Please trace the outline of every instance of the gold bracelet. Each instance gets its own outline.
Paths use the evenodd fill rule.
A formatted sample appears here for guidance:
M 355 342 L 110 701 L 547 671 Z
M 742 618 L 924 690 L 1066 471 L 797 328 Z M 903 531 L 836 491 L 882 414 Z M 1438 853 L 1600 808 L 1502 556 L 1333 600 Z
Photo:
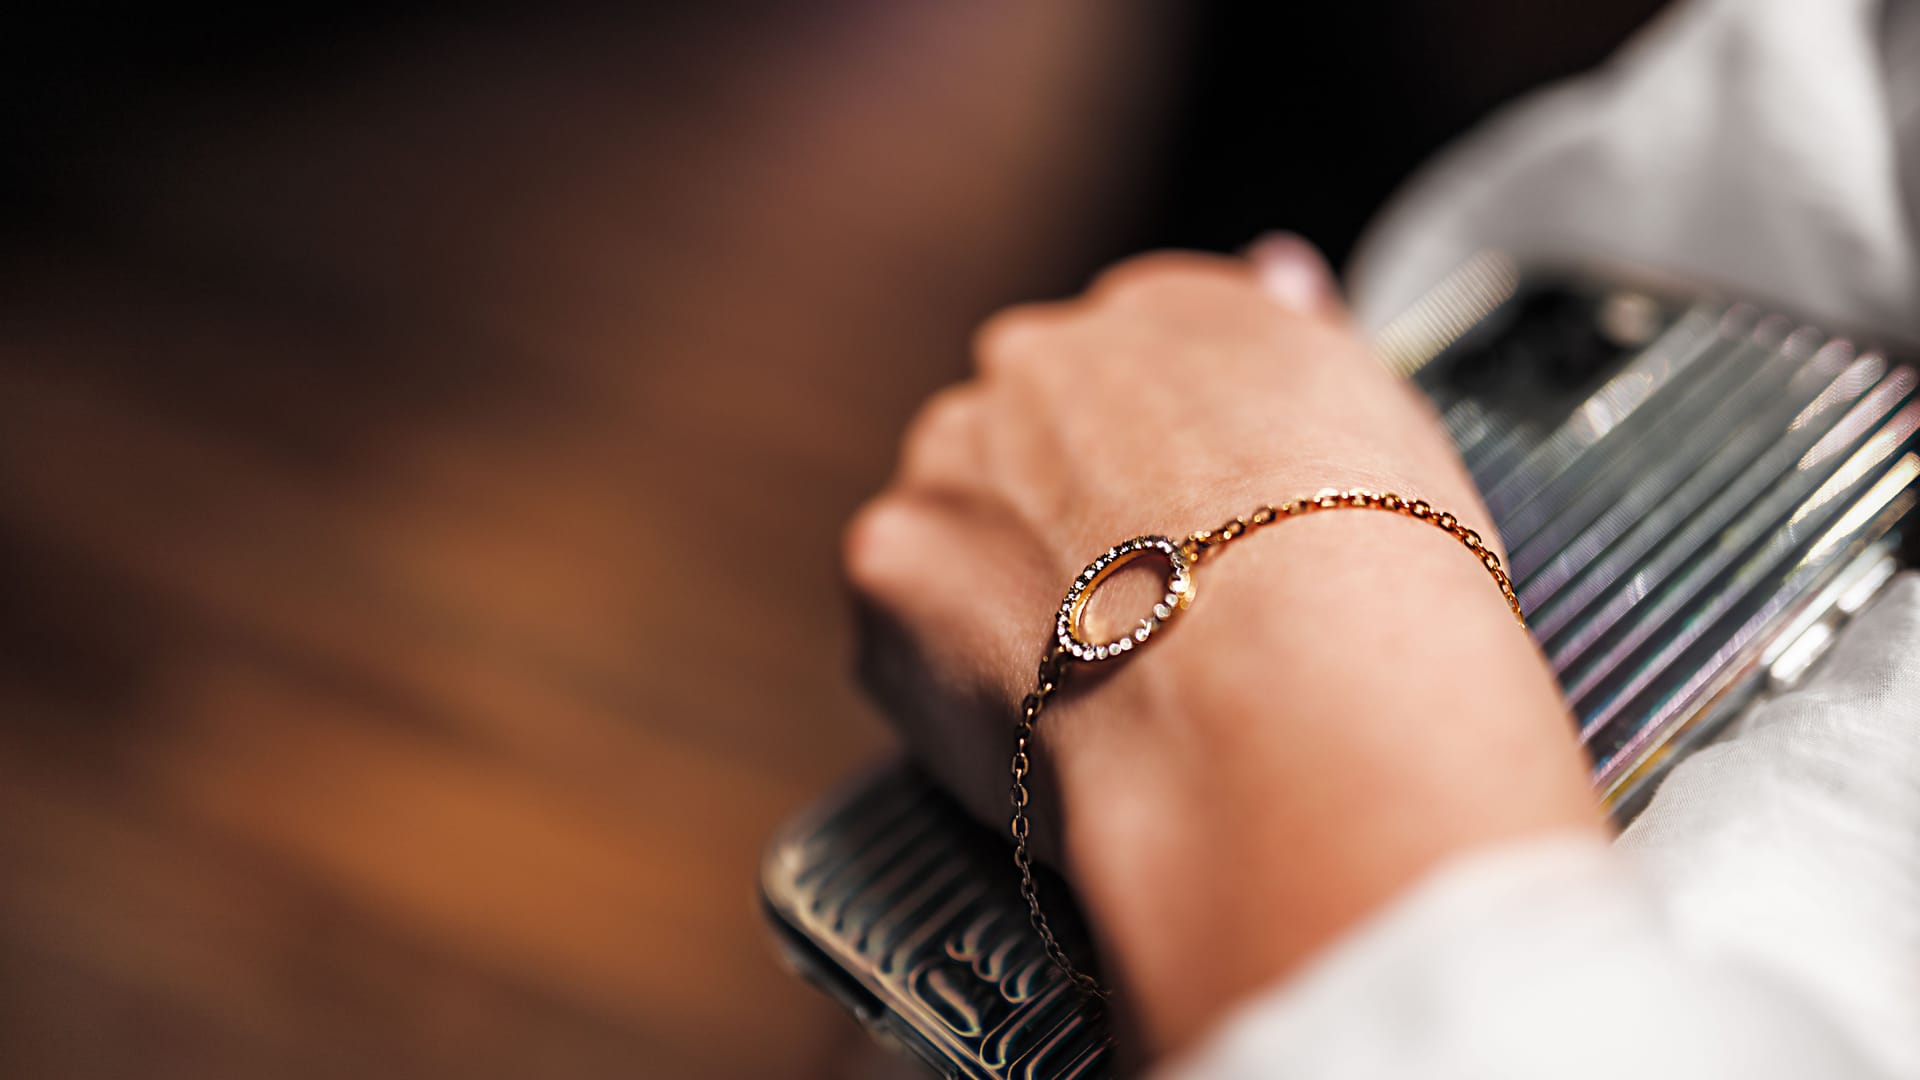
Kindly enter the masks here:
M 1195 591 L 1194 570 L 1202 560 L 1248 532 L 1280 520 L 1333 509 L 1368 509 L 1386 511 L 1428 522 L 1451 535 L 1482 561 L 1523 630 L 1526 625 L 1520 602 L 1497 554 L 1451 513 L 1439 512 L 1424 500 L 1407 500 L 1396 494 L 1357 490 L 1336 491 L 1329 488 L 1310 498 L 1292 500 L 1279 506 L 1266 506 L 1213 530 L 1197 532 L 1178 542 L 1162 536 L 1141 536 L 1115 546 L 1089 564 L 1075 580 L 1058 610 L 1054 638 L 1040 662 L 1035 689 L 1022 700 L 1010 770 L 1014 859 L 1032 927 L 1043 942 L 1047 955 L 1071 983 L 1090 996 L 1105 999 L 1112 996 L 1094 977 L 1073 965 L 1040 906 L 1029 844 L 1028 790 L 1025 781 L 1030 771 L 1030 747 L 1038 719 L 1057 687 L 1069 660 L 1096 663 L 1117 659 L 1149 641 L 1171 618 L 1191 604 Z M 1080 624 L 1086 604 L 1098 586 L 1117 570 L 1139 558 L 1157 555 L 1170 564 L 1163 596 L 1131 631 L 1109 641 L 1097 642 L 1087 639 Z

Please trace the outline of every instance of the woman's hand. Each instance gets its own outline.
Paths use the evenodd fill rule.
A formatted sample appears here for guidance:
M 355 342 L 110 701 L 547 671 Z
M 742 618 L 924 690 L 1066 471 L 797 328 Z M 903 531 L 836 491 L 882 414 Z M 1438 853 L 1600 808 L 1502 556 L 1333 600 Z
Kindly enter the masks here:
M 1035 836 L 1073 878 L 1151 1052 L 1190 1040 L 1231 1000 L 1273 979 L 1451 853 L 1546 829 L 1599 827 L 1571 726 L 1548 671 L 1477 560 L 1430 524 L 1355 510 L 1284 521 L 1232 547 L 1197 571 L 1197 600 L 1169 630 L 1099 679 L 1070 676 L 1040 723 Z M 1422 398 L 1382 369 L 1345 322 L 1324 269 L 1306 245 L 1286 237 L 1256 248 L 1252 262 L 1185 254 L 1147 255 L 1107 271 L 1081 299 L 1014 309 L 991 320 L 976 339 L 977 378 L 938 394 L 908 431 L 895 481 L 848 528 L 846 567 L 868 619 L 862 673 L 925 764 L 984 821 L 1005 828 L 1013 712 L 1031 685 L 1062 594 L 1082 565 L 1114 543 L 1147 532 L 1176 537 L 1324 487 L 1364 487 L 1427 499 L 1490 539 L 1495 534 L 1461 464 Z M 1094 610 L 1127 626 L 1142 612 L 1118 577 Z

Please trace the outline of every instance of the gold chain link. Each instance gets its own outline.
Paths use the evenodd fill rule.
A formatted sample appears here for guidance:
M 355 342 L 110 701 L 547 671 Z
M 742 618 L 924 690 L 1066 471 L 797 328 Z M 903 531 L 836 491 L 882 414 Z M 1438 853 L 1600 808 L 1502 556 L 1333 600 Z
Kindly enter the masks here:
M 1191 534 L 1180 547 L 1194 566 L 1251 531 L 1285 519 L 1334 509 L 1367 509 L 1389 512 L 1427 522 L 1454 537 L 1481 561 L 1523 630 L 1527 623 L 1514 587 L 1497 554 L 1485 544 L 1477 532 L 1462 525 L 1452 513 L 1437 511 L 1425 500 L 1408 500 L 1396 494 L 1363 490 L 1323 491 L 1312 498 L 1298 498 L 1276 506 L 1262 506 L 1246 517 L 1234 519 L 1217 528 Z M 1051 644 L 1040 662 L 1034 690 L 1022 699 L 1011 765 L 1011 830 L 1021 895 L 1027 906 L 1030 923 L 1044 945 L 1046 955 L 1072 984 L 1088 996 L 1106 1000 L 1113 995 L 1091 975 L 1079 969 L 1067 954 L 1042 910 L 1032 866 L 1028 786 L 1034 730 L 1050 698 L 1058 690 L 1068 656 L 1061 644 Z

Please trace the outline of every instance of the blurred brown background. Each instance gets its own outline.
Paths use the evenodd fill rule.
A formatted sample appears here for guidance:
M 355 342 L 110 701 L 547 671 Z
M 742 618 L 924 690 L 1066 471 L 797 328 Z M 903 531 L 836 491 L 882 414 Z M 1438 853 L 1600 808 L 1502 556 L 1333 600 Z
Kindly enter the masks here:
M 1292 226 L 1342 252 L 1375 202 L 1433 145 L 1515 90 L 1595 60 L 1652 5 L 1621 2 L 1550 20 L 1522 2 L 1364 5 L 1315 18 L 1211 6 L 1066 0 L 1035 4 L 722 4 L 691 13 L 450 16 L 428 9 L 68 22 L 9 42 L 0 358 L 0 1067 L 7 1076 L 877 1076 L 852 1022 L 777 967 L 754 904 L 755 857 L 774 824 L 889 743 L 846 679 L 847 633 L 835 567 L 838 522 L 887 475 L 893 441 L 921 396 L 964 373 L 967 329 L 999 304 L 1069 291 L 1104 259 L 1152 243 L 1231 247 L 1265 226 Z

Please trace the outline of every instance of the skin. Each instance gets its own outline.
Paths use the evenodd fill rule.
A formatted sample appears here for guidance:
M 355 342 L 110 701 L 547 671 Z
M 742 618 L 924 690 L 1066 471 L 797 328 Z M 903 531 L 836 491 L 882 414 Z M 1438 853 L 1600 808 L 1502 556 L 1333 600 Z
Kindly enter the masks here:
M 1235 1002 L 1283 977 L 1448 858 L 1544 832 L 1603 831 L 1568 717 L 1546 665 L 1476 558 L 1428 523 L 1352 509 L 1284 521 L 1236 543 L 1198 568 L 1195 604 L 1149 644 L 1098 674 L 1073 670 L 1040 724 L 1034 814 L 1038 845 L 1074 882 L 1142 1056 L 1173 1054 L 1203 1035 Z M 1176 537 L 1324 487 L 1367 487 L 1428 500 L 1491 539 L 1495 533 L 1463 467 L 1424 401 L 1377 365 L 1342 313 L 1323 265 L 1296 239 L 1259 245 L 1250 261 L 1177 253 L 1138 257 L 1109 270 L 1075 300 L 1016 308 L 991 319 L 975 340 L 977 376 L 936 396 L 908 429 L 894 481 L 856 516 L 846 533 L 846 570 L 866 617 L 862 674 L 924 762 L 983 820 L 1005 830 L 1010 729 L 1068 582 L 1098 552 L 1142 532 Z M 1140 611 L 1137 583 L 1097 601 L 1126 623 Z

